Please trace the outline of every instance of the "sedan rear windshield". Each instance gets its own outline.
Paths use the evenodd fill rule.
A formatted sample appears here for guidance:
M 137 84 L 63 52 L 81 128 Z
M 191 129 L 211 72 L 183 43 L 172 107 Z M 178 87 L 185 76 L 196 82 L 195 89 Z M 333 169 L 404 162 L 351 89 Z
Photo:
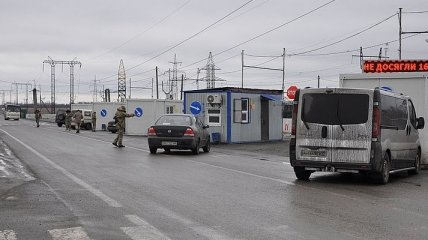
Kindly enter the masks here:
M 332 125 L 345 125 L 366 123 L 368 119 L 369 97 L 367 94 L 341 94 L 311 93 L 303 94 L 302 116 L 301 117 L 304 122 Z
M 158 119 L 156 123 L 156 125 L 164 125 L 181 126 L 188 126 L 192 125 L 192 121 L 190 117 L 188 116 L 177 116 L 171 115 L 169 116 L 163 116 Z

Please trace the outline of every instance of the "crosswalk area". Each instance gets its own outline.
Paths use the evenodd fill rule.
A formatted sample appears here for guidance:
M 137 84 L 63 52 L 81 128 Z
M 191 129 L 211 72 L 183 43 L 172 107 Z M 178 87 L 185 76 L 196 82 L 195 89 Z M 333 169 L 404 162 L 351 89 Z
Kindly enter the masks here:
M 124 234 L 122 239 L 141 240 L 170 240 L 170 238 L 165 235 L 160 231 L 156 228 L 148 223 L 144 220 L 135 215 L 127 215 L 125 216 L 132 224 L 132 226 L 122 227 L 118 228 L 117 230 Z M 46 237 L 41 239 L 64 240 L 91 240 L 86 230 L 83 227 L 79 226 L 77 227 L 66 228 L 47 230 L 46 233 Z M 20 237 L 20 234 L 18 232 L 8 229 L 10 230 L 0 230 L 0 240 L 20 240 L 29 239 L 26 237 Z

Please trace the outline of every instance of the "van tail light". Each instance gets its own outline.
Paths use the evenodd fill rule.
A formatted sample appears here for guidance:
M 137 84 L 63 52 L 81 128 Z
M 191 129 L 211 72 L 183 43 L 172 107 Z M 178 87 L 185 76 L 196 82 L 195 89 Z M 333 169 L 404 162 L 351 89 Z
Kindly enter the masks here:
M 194 132 L 191 128 L 187 128 L 184 134 L 184 136 L 194 137 L 195 136 Z
M 156 132 L 154 128 L 152 127 L 151 126 L 148 130 L 148 134 L 146 135 L 151 136 L 156 136 Z
M 300 90 L 298 89 L 295 94 L 295 97 L 293 105 L 292 116 L 292 122 L 291 131 L 291 135 L 295 136 L 296 135 L 297 119 L 298 108 L 299 96 Z
M 378 104 L 373 106 L 373 112 L 372 129 L 372 138 L 379 138 L 380 136 L 381 131 L 380 130 L 380 125 L 381 121 L 380 117 L 380 109 Z

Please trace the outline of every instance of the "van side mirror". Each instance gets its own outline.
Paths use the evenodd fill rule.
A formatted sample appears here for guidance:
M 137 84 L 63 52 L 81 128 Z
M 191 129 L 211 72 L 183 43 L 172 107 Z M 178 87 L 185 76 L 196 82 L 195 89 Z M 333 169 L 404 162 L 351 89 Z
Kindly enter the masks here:
M 209 125 L 205 125 L 204 124 L 203 129 L 209 128 Z
M 424 118 L 423 117 L 419 117 L 418 119 L 417 117 L 417 129 L 423 129 L 425 124 Z

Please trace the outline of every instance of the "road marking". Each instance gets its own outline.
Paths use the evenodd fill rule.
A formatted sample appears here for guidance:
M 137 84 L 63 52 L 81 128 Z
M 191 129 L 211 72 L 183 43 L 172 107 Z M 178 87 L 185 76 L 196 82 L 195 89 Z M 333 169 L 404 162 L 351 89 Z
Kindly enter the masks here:
M 99 190 L 93 187 L 85 182 L 54 162 L 34 149 L 17 138 L 13 136 L 1 128 L 0 130 L 19 143 L 25 147 L 39 157 L 56 169 L 61 172 L 72 180 L 76 183 L 95 195 L 112 207 L 122 207 L 122 205 L 116 201 L 106 195 Z
M 233 172 L 242 174 L 244 175 L 256 177 L 268 180 L 286 184 L 294 186 L 295 184 L 295 183 L 279 179 L 275 178 L 268 177 L 255 174 L 242 171 L 228 168 L 219 166 L 212 164 L 201 162 L 196 161 L 192 160 L 187 160 L 189 161 L 197 163 L 204 165 L 206 165 L 217 168 Z
M 127 234 L 131 239 L 136 240 L 148 240 L 146 239 L 155 240 L 171 240 L 156 228 L 142 219 L 135 215 L 126 215 L 124 216 L 128 218 L 128 220 L 138 226 L 132 227 L 121 227 L 121 230 Z
M 51 236 L 53 240 L 90 240 L 90 239 L 87 234 L 82 227 L 76 227 L 72 228 L 58 229 L 48 230 L 48 231 Z
M 12 230 L 2 230 L 4 231 L 0 231 L 0 240 L 17 240 L 15 232 Z

